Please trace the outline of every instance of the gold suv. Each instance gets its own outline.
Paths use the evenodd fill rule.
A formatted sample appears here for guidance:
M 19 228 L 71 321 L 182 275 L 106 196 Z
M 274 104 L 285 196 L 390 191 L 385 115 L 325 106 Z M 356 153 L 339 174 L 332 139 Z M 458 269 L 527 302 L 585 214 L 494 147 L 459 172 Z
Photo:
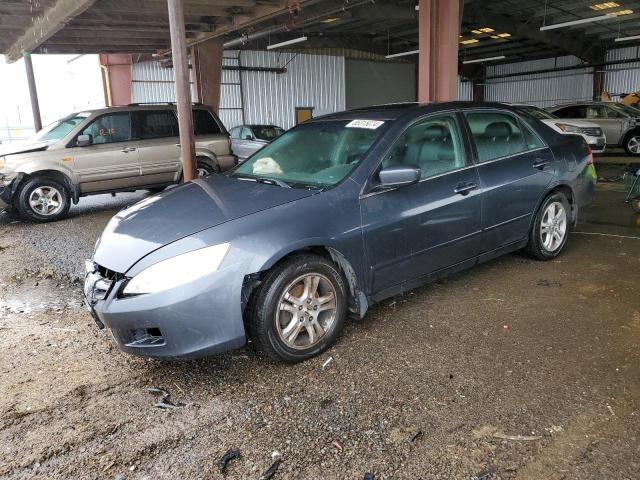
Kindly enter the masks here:
M 175 105 L 150 105 L 132 104 L 125 107 L 113 107 L 74 113 L 57 121 L 40 131 L 25 144 L 13 146 L 0 150 L 0 209 L 8 207 L 16 210 L 25 217 L 40 222 L 57 220 L 67 215 L 72 202 L 76 204 L 81 196 L 145 189 L 158 190 L 179 182 L 182 176 L 177 119 Z M 208 107 L 196 104 L 193 108 L 193 117 L 198 175 L 203 176 L 224 171 L 236 165 L 237 159 L 231 152 L 228 132 L 217 116 Z

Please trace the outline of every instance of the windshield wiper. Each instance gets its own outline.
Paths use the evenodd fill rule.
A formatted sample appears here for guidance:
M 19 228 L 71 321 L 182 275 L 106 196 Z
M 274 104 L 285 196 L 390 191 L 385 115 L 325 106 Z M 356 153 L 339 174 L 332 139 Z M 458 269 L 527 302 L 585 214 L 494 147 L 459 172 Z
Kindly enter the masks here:
M 291 186 L 285 182 L 281 180 L 273 178 L 267 177 L 256 177 L 250 176 L 234 175 L 235 178 L 255 181 L 256 183 L 260 183 L 280 186 L 280 187 L 289 189 Z

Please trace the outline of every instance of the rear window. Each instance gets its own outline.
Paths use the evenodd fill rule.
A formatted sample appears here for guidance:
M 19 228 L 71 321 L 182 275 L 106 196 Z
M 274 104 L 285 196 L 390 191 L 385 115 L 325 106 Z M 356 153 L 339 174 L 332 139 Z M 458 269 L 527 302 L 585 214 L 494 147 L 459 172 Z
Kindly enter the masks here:
M 221 129 L 209 111 L 202 109 L 193 109 L 193 115 L 194 135 L 206 135 L 217 134 L 221 133 Z

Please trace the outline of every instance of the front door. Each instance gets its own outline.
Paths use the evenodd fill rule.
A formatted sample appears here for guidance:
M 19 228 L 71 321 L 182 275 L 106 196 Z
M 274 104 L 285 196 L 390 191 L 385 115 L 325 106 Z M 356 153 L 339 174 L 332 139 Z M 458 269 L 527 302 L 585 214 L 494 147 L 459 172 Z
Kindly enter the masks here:
M 79 179 L 80 191 L 85 193 L 116 190 L 140 185 L 141 180 L 140 171 L 140 164 L 136 142 L 132 140 L 131 129 L 131 120 L 129 112 L 118 112 L 103 115 L 97 118 L 81 131 L 78 135 L 90 135 L 93 144 L 82 147 L 72 147 L 74 167 Z
M 532 130 L 511 113 L 498 111 L 474 111 L 464 112 L 477 152 L 478 168 L 483 194 L 482 217 L 483 221 L 482 252 L 487 252 L 523 239 L 527 236 L 532 216 L 556 169 L 556 162 L 551 151 Z
M 479 180 L 476 167 L 472 164 L 471 156 L 464 146 L 458 122 L 454 113 L 427 117 L 416 122 L 403 133 L 384 157 L 381 168 L 397 165 L 412 165 L 421 168 L 421 180 L 416 184 L 391 190 L 366 193 L 360 199 L 365 252 L 371 271 L 372 294 L 477 256 L 479 248 L 479 234 L 481 230 Z

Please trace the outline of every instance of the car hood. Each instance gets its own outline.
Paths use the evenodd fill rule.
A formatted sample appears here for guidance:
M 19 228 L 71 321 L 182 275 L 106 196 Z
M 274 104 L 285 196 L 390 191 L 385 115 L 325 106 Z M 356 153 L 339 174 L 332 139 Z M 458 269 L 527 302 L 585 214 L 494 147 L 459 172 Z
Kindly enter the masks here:
M 37 151 L 46 150 L 49 145 L 47 142 L 35 142 L 37 143 L 21 144 L 15 144 L 3 146 L 0 146 L 0 156 L 11 155 L 30 152 Z
M 564 119 L 559 118 L 555 119 L 541 119 L 542 122 L 547 124 L 553 127 L 558 123 L 562 123 L 568 125 L 570 125 L 582 128 L 601 128 L 598 124 L 591 122 L 581 120 L 571 119 Z
M 198 232 L 238 218 L 272 208 L 313 195 L 318 191 L 305 189 L 291 189 L 218 175 L 214 175 L 204 179 L 199 179 L 177 187 L 171 188 L 158 195 L 147 198 L 121 211 L 111 219 L 97 243 L 93 259 L 98 264 L 113 271 L 124 273 L 140 259 L 159 248 Z

